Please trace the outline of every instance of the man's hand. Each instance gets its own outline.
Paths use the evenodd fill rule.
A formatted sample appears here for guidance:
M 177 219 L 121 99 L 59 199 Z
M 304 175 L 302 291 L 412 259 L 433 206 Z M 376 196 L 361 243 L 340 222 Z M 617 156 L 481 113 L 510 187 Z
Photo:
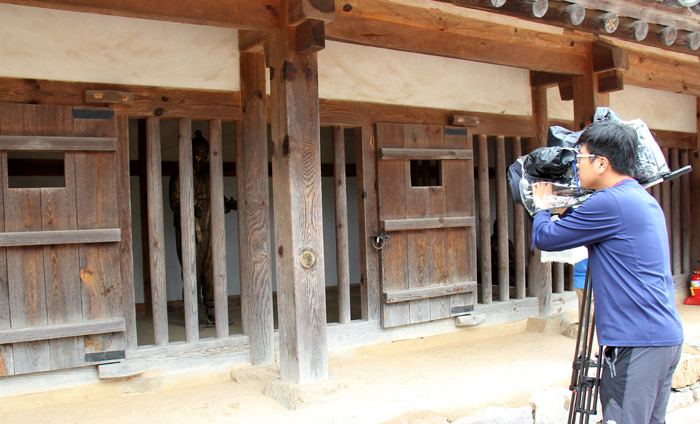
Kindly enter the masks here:
M 534 199 L 536 207 L 540 209 L 545 209 L 549 208 L 549 204 L 548 195 L 552 195 L 553 191 L 552 184 L 548 182 L 540 182 L 533 184 L 532 188 Z

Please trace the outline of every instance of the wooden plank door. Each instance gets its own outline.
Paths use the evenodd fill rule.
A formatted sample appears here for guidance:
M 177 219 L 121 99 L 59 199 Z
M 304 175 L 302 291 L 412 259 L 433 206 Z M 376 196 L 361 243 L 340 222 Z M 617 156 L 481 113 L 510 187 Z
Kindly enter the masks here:
M 56 106 L 0 104 L 0 298 L 0 375 L 10 375 L 77 367 L 124 359 L 124 320 L 122 316 L 119 244 L 121 237 L 116 200 L 116 129 L 113 111 Z M 8 154 L 15 151 L 48 152 L 62 152 L 63 187 L 11 187 Z
M 378 161 L 377 165 L 379 216 L 383 236 L 388 237 L 381 248 L 382 327 L 391 327 L 457 316 L 473 310 L 476 290 L 476 240 L 474 210 L 474 190 L 473 157 L 471 136 L 465 128 L 417 125 L 377 124 Z

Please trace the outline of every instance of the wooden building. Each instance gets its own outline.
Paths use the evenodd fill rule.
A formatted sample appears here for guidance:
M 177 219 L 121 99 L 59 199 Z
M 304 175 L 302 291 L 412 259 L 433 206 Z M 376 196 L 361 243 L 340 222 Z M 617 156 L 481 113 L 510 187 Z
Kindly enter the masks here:
M 108 2 L 101 0 L 2 0 L 0 63 L 0 373 L 6 384 L 0 396 L 51 389 L 32 386 L 57 374 L 64 381 L 98 380 L 158 371 L 280 362 L 282 379 L 298 384 L 328 378 L 328 351 L 470 328 L 456 326 L 470 316 L 483 327 L 577 308 L 566 265 L 540 263 L 538 250 L 530 250 L 526 212 L 509 201 L 505 169 L 515 158 L 545 144 L 549 125 L 579 129 L 588 124 L 597 106 L 610 106 L 625 119 L 641 118 L 648 123 L 674 170 L 689 163 L 697 169 L 700 126 L 700 7 L 697 0 L 442 0 L 178 0 Z M 191 197 L 192 136 L 198 128 L 209 141 L 216 328 L 206 333 L 198 327 L 194 210 Z M 691 218 L 700 183 L 698 171 L 652 189 L 666 213 L 676 287 L 685 291 L 690 271 L 700 266 L 700 226 Z M 170 174 L 180 168 L 183 271 L 176 257 L 166 189 Z M 224 216 L 223 194 L 237 196 L 238 212 Z M 508 239 L 514 246 L 513 277 L 509 269 Z

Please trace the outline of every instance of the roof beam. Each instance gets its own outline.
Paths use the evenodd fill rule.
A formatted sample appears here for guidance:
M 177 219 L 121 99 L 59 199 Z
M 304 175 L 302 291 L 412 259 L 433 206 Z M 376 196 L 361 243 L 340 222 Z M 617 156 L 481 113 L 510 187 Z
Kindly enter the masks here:
M 118 1 L 108 0 L 0 0 L 0 3 L 39 7 L 68 11 L 90 13 L 184 23 L 221 27 L 263 31 L 269 31 L 279 28 L 279 14 L 280 0 L 208 0 L 204 2 L 197 0 L 123 0 Z

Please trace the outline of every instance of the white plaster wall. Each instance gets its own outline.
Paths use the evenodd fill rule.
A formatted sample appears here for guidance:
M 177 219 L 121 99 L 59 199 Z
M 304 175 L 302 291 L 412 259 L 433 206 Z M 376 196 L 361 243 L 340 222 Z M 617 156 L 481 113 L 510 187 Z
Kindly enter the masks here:
M 574 118 L 574 114 L 573 101 L 562 101 L 560 95 L 558 87 L 556 86 L 547 89 L 547 97 L 548 117 L 551 119 L 559 119 L 572 121 Z
M 695 133 L 697 129 L 696 107 L 696 97 L 693 96 L 626 85 L 623 91 L 610 93 L 610 103 L 611 109 L 619 114 L 623 119 L 628 120 L 640 118 L 652 129 L 678 131 Z
M 327 41 L 325 49 L 318 53 L 319 71 L 319 94 L 321 98 L 344 100 L 364 101 L 391 104 L 519 115 L 531 115 L 531 103 L 529 79 L 529 72 L 522 69 L 427 55 L 417 54 Z
M 0 76 L 57 80 L 159 86 L 236 91 L 240 90 L 239 77 L 237 30 L 230 29 L 91 14 L 0 4 Z

